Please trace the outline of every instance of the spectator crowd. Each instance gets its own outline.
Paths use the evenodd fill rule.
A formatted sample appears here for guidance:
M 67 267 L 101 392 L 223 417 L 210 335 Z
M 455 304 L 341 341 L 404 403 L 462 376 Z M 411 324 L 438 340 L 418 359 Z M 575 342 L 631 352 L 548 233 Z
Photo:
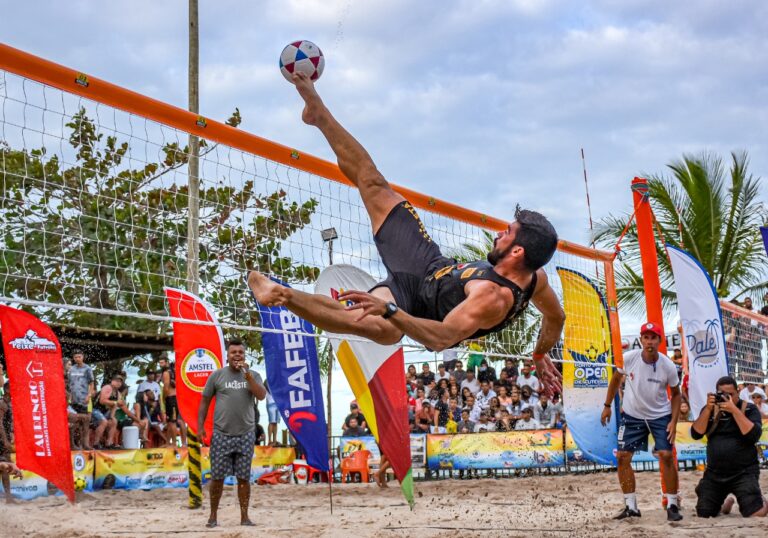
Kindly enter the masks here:
M 565 416 L 560 394 L 555 394 L 551 397 L 545 393 L 535 373 L 535 368 L 531 360 L 523 361 L 521 369 L 519 361 L 508 359 L 499 371 L 484 358 L 471 355 L 468 362 L 471 366 L 464 370 L 463 361 L 451 357 L 438 364 L 436 372 L 432 371 L 428 362 L 422 363 L 420 373 L 414 364 L 409 365 L 406 372 L 406 384 L 410 430 L 414 433 L 467 433 L 562 428 L 565 424 Z M 343 436 L 356 436 L 369 435 L 367 422 L 354 401 L 343 425 Z
M 84 351 L 76 350 L 72 354 L 72 361 L 65 361 L 65 378 L 69 404 L 68 411 L 71 445 L 73 450 L 112 449 L 121 448 L 120 438 L 125 427 L 134 426 L 138 428 L 140 447 L 147 448 L 186 445 L 186 426 L 179 414 L 176 400 L 174 367 L 167 358 L 161 356 L 156 367 L 152 364 L 145 372 L 145 379 L 139 381 L 134 399 L 128 399 L 129 387 L 126 383 L 126 375 L 124 371 L 105 376 L 102 386 L 96 390 L 96 380 L 93 369 L 86 363 Z

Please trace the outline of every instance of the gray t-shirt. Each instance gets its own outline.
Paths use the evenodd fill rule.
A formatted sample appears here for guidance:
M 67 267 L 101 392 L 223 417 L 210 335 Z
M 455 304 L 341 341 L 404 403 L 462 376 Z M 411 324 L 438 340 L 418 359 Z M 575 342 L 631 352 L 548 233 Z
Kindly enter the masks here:
M 90 383 L 94 382 L 94 376 L 91 367 L 85 364 L 79 368 L 77 364 L 73 364 L 68 373 L 68 379 L 69 391 L 71 395 L 71 402 L 76 404 L 87 405 L 89 386 Z
M 210 375 L 203 390 L 203 396 L 210 398 L 216 397 L 214 417 L 214 431 L 228 436 L 240 436 L 255 430 L 254 397 L 248 387 L 248 383 L 245 379 L 244 373 L 232 370 L 229 365 L 217 370 Z M 257 372 L 251 371 L 257 383 L 263 384 L 263 380 Z

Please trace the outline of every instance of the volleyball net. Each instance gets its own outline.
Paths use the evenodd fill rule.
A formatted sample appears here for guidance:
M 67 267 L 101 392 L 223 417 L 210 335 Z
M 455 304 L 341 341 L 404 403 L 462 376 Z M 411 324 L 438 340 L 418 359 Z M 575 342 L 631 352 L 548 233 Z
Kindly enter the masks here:
M 189 135 L 199 137 L 199 295 L 215 308 L 225 329 L 249 332 L 256 344 L 262 327 L 245 281 L 248 269 L 265 272 L 292 286 L 310 292 L 320 271 L 330 263 L 352 264 L 383 280 L 386 272 L 373 243 L 370 222 L 359 195 L 334 164 L 237 129 L 240 119 L 237 111 L 225 122 L 199 116 L 0 44 L 0 301 L 30 309 L 49 323 L 153 333 L 168 332 L 170 319 L 163 287 L 187 287 L 188 222 Z M 428 232 L 446 255 L 465 261 L 484 258 L 497 231 L 506 228 L 507 222 L 401 187 L 394 187 L 416 206 Z M 552 287 L 562 296 L 558 267 L 587 277 L 606 301 L 614 343 L 620 342 L 611 254 L 562 241 L 547 270 Z M 506 330 L 474 345 L 474 351 L 497 358 L 527 356 L 532 351 L 541 321 L 533 308 Z

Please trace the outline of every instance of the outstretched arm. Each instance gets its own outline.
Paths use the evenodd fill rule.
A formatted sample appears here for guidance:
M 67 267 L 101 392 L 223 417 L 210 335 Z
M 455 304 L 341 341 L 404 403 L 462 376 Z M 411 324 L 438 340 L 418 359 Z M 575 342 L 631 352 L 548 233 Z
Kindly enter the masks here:
M 435 351 L 441 351 L 471 336 L 480 328 L 491 327 L 499 323 L 499 312 L 505 312 L 505 302 L 488 286 L 477 286 L 464 301 L 457 306 L 441 321 L 419 318 L 411 315 L 401 309 L 388 319 L 394 326 L 412 339 Z M 386 301 L 369 293 L 350 291 L 339 296 L 339 300 L 349 300 L 355 302 L 347 310 L 361 312 L 357 322 L 368 316 L 382 316 L 386 311 Z
M 554 291 L 549 284 L 546 275 L 543 270 L 539 270 L 538 276 L 539 282 L 536 290 L 531 300 L 536 308 L 543 314 L 542 324 L 536 345 L 533 354 L 538 355 L 549 352 L 561 336 L 565 320 L 565 314 L 558 298 Z
M 538 282 L 535 292 L 531 300 L 536 307 L 543 315 L 542 323 L 538 339 L 532 355 L 536 368 L 537 375 L 542 383 L 543 387 L 539 392 L 550 394 L 562 392 L 562 375 L 552 362 L 551 358 L 546 355 L 561 336 L 565 320 L 565 314 L 557 296 L 549 284 L 545 272 L 540 269 L 537 274 Z

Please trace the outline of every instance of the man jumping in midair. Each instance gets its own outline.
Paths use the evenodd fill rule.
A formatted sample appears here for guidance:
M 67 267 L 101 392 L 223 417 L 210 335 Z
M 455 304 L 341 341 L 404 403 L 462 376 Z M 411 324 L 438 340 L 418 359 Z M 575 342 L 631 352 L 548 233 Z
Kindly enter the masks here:
M 302 73 L 295 73 L 292 80 L 306 105 L 302 115 L 303 121 L 320 129 L 336 155 L 340 169 L 358 189 L 371 220 L 375 243 L 388 272 L 388 277 L 368 292 L 348 290 L 336 299 L 284 287 L 255 271 L 249 274 L 248 283 L 256 299 L 266 306 L 284 306 L 300 317 L 329 332 L 361 336 L 385 345 L 397 343 L 405 335 L 433 350 L 440 351 L 464 341 L 501 330 L 522 313 L 531 301 L 543 315 L 542 326 L 533 354 L 537 375 L 547 391 L 561 391 L 561 376 L 546 354 L 560 336 L 566 316 L 542 268 L 556 252 L 558 238 L 555 229 L 542 214 L 517 208 L 514 222 L 498 234 L 487 260 L 461 264 L 442 255 L 439 248 L 431 239 L 412 205 L 391 188 L 361 144 L 345 130 L 324 105 L 311 80 Z M 353 301 L 347 308 L 339 301 Z

